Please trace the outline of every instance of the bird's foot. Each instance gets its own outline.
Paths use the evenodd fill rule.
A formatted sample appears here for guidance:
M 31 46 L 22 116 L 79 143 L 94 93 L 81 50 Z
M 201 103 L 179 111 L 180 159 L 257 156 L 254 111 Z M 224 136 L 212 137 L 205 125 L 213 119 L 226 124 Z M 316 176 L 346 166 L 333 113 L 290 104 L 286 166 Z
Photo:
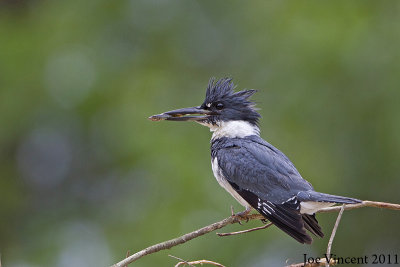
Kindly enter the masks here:
M 235 215 L 234 211 L 233 206 L 231 206 L 231 216 L 236 218 L 237 222 L 242 225 L 241 221 L 245 219 L 246 219 L 246 224 L 249 220 L 249 219 L 247 215 L 251 212 L 252 208 L 250 207 L 246 207 L 246 209 L 244 211 L 236 213 Z

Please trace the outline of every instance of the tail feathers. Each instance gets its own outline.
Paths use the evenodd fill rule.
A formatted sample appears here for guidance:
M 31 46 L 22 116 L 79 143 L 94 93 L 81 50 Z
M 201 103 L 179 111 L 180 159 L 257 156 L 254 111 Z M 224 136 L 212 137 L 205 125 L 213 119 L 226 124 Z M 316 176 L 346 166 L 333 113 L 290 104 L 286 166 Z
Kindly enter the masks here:
M 275 204 L 269 201 L 261 199 L 256 195 L 252 192 L 247 190 L 242 189 L 237 191 L 249 204 L 259 212 L 267 219 L 279 228 L 299 242 L 302 243 L 311 244 L 312 240 L 311 236 L 307 234 L 305 227 L 304 217 L 295 206 L 288 202 L 281 204 Z M 318 227 L 315 226 L 313 222 L 309 223 L 311 229 L 318 233 Z M 299 201 L 298 203 L 296 199 L 297 208 L 299 205 Z M 233 188 L 235 188 L 235 184 L 233 184 Z
M 283 205 L 277 204 L 273 206 L 273 210 L 271 209 L 258 208 L 257 210 L 269 220 L 279 228 L 296 240 L 301 243 L 310 244 L 312 243 L 312 239 L 307 233 L 305 229 L 305 224 L 303 220 L 302 221 L 303 216 L 296 211 Z M 269 204 L 268 206 L 272 205 L 268 202 L 263 202 Z M 315 228 L 309 227 L 313 230 Z M 310 232 L 314 233 L 313 231 Z
M 315 217 L 315 214 L 312 215 L 304 214 L 302 216 L 304 223 L 305 228 L 312 233 L 317 236 L 324 237 L 324 235 L 321 228 L 318 223 L 318 222 Z
M 363 201 L 353 198 L 345 197 L 327 194 L 313 191 L 307 191 L 305 192 L 299 192 L 297 196 L 298 200 L 302 202 L 303 201 L 328 202 L 331 203 L 352 204 L 355 204 L 360 203 Z

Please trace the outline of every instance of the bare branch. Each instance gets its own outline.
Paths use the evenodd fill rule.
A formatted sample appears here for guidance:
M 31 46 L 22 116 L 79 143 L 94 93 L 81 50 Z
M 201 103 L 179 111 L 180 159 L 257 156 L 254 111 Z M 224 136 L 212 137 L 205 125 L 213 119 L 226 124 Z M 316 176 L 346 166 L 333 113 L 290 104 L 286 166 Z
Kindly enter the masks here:
M 125 258 L 128 258 L 130 255 L 130 250 L 128 250 L 126 254 Z M 127 264 L 123 267 L 128 267 L 128 264 Z M 1 267 L 1 266 L 0 265 L 0 267 Z
M 173 247 L 187 242 L 193 239 L 231 224 L 237 223 L 241 221 L 254 220 L 261 220 L 266 219 L 260 214 L 250 214 L 242 217 L 238 216 L 231 216 L 225 219 L 202 228 L 187 234 L 181 236 L 149 247 L 138 252 L 115 264 L 111 267 L 122 267 L 128 264 L 133 262 L 142 257 L 162 250 L 169 249 Z M 386 209 L 400 210 L 400 204 L 395 204 L 391 203 L 368 201 L 363 201 L 362 203 L 345 205 L 344 210 L 348 210 L 365 207 L 372 207 Z M 322 209 L 318 213 L 329 212 L 336 212 L 341 210 L 343 206 L 336 206 Z
M 345 210 L 349 210 L 354 209 L 365 207 L 372 207 L 385 209 L 400 210 L 400 204 L 396 204 L 383 202 L 367 201 L 367 200 L 361 203 L 355 204 L 348 204 L 346 205 Z M 332 207 L 324 208 L 318 211 L 318 213 L 330 212 L 339 211 L 341 210 L 341 206 L 336 206 Z
M 258 227 L 245 230 L 241 231 L 225 233 L 217 233 L 217 235 L 221 237 L 226 236 L 236 235 L 250 232 L 254 231 L 259 230 L 265 229 L 271 226 L 272 225 L 273 225 L 272 223 L 268 223 L 268 224 Z
M 327 262 L 325 258 L 324 258 L 317 262 L 307 263 L 306 264 L 302 263 L 292 264 L 285 267 L 313 267 L 324 266 L 328 266 L 328 262 Z M 334 265 L 335 265 L 338 263 L 332 259 L 330 259 L 330 263 L 329 264 Z
M 190 263 L 186 261 L 181 258 L 171 255 L 168 255 L 168 256 L 179 260 L 181 262 L 177 262 L 179 263 L 175 265 L 176 266 L 174 267 L 179 266 L 183 264 L 184 265 L 188 264 L 187 265 L 194 267 L 195 266 Z
M 225 266 L 216 262 L 211 261 L 207 260 L 200 260 L 196 261 L 187 262 L 192 265 L 201 264 L 199 265 L 207 264 L 216 266 L 221 267 L 225 267 Z M 179 263 L 175 265 L 175 267 L 184 266 L 186 263 L 184 262 L 179 262 Z
M 111 267 L 121 267 L 134 261 L 146 255 L 154 253 L 163 250 L 168 249 L 173 247 L 187 242 L 195 238 L 216 230 L 226 226 L 227 225 L 237 223 L 244 220 L 254 220 L 260 217 L 256 215 L 251 214 L 243 217 L 237 216 L 231 216 L 225 219 L 202 228 L 192 232 L 170 240 L 154 245 L 140 251 L 117 263 Z
M 213 261 L 207 260 L 201 260 L 193 261 L 189 262 L 177 257 L 172 255 L 167 255 L 169 256 L 177 259 L 181 261 L 174 266 L 176 267 L 183 266 L 187 265 L 192 266 L 199 264 L 201 265 L 206 264 L 212 265 L 220 267 L 225 267 L 225 266 L 219 263 Z
M 329 260 L 331 257 L 331 249 L 334 238 L 338 227 L 343 213 L 346 205 L 342 205 L 339 213 L 337 218 L 329 240 L 327 248 L 326 257 L 329 257 Z M 327 266 L 329 267 L 329 263 L 330 264 L 328 261 Z

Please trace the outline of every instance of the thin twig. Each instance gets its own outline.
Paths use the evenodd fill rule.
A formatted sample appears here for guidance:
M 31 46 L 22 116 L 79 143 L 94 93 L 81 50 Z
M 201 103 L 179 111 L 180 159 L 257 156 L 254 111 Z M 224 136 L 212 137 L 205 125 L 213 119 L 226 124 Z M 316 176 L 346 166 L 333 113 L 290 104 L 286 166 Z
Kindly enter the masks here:
M 328 243 L 326 257 L 328 258 L 329 256 L 329 261 L 330 261 L 331 255 L 331 249 L 334 238 L 338 227 L 343 213 L 346 205 L 342 205 L 340 211 L 338 215 L 331 235 Z M 329 262 L 327 263 L 327 267 L 329 267 L 330 262 Z
M 241 231 L 225 233 L 217 233 L 217 235 L 221 237 L 235 235 L 251 232 L 253 231 L 265 229 L 271 226 L 272 225 L 273 225 L 272 223 L 268 223 L 268 224 L 258 227 L 245 230 Z
M 225 266 L 219 263 L 207 260 L 197 260 L 199 261 L 195 261 L 187 262 L 193 266 L 193 264 L 201 264 L 199 265 L 207 264 L 216 266 L 221 267 L 225 267 Z M 174 266 L 177 267 L 187 264 L 184 262 L 179 262 L 179 263 Z
M 176 266 L 174 267 L 179 266 L 182 264 L 186 265 L 186 264 L 190 266 L 195 267 L 195 266 L 181 258 L 171 255 L 168 255 L 168 256 L 176 259 L 180 261 L 181 262 L 177 262 L 179 263 L 175 265 Z
M 182 260 L 176 264 L 175 267 L 183 266 L 187 265 L 195 267 L 194 265 L 199 264 L 201 265 L 206 264 L 212 265 L 220 267 L 225 267 L 225 266 L 219 263 L 213 261 L 207 260 L 200 260 L 188 262 L 177 257 L 170 255 L 168 255 L 179 260 Z
M 219 263 L 213 261 L 207 260 L 201 260 L 193 261 L 189 262 L 185 260 L 178 257 L 171 255 L 167 255 L 169 256 L 176 259 L 181 260 L 174 266 L 177 267 L 187 265 L 195 267 L 194 265 L 199 264 L 203 265 L 204 264 L 208 264 L 221 267 L 225 267 L 225 266 Z
M 225 219 L 202 228 L 192 232 L 170 240 L 151 246 L 140 251 L 117 263 L 111 266 L 114 267 L 121 267 L 127 264 L 131 263 L 144 256 L 157 252 L 161 250 L 169 249 L 173 247 L 187 242 L 188 241 L 231 224 L 237 223 L 241 221 L 248 220 L 257 220 L 266 219 L 260 214 L 252 214 L 245 216 L 241 217 L 235 216 L 231 216 Z M 372 207 L 386 209 L 400 210 L 400 204 L 395 204 L 391 203 L 368 201 L 363 201 L 362 203 L 356 204 L 350 204 L 345 206 L 343 210 L 348 210 L 365 207 Z M 336 212 L 341 210 L 342 206 L 335 206 L 322 209 L 317 212 Z
M 366 201 L 362 201 L 362 203 L 354 204 L 347 204 L 345 208 L 345 210 L 350 210 L 365 207 L 372 207 L 385 209 L 400 210 L 400 204 L 397 204 L 382 202 L 369 201 L 365 200 Z M 341 207 L 342 206 L 333 206 L 335 207 L 330 207 L 324 208 L 318 211 L 318 213 L 340 211 Z
M 130 255 L 130 250 L 128 250 L 126 254 L 125 258 L 128 258 Z M 127 264 L 123 267 L 128 267 L 128 264 Z M 1 267 L 1 266 L 0 265 L 0 267 Z
M 253 220 L 260 217 L 256 214 L 251 214 L 243 217 L 237 216 L 231 216 L 225 219 L 202 228 L 187 234 L 181 236 L 149 247 L 140 251 L 117 263 L 112 266 L 115 267 L 121 267 L 134 261 L 146 255 L 154 253 L 163 250 L 168 249 L 173 247 L 187 242 L 193 239 L 226 226 L 227 225 L 236 223 L 240 221 L 247 220 Z
M 306 263 L 302 263 L 292 264 L 285 267 L 314 267 L 323 266 L 327 266 L 328 263 L 325 258 L 324 258 L 317 262 Z M 336 261 L 335 261 L 332 259 L 330 259 L 330 264 L 335 265 L 336 265 Z
M 225 267 L 225 266 L 219 263 L 207 260 L 199 260 L 197 261 L 192 261 L 188 263 L 193 264 L 201 264 L 199 265 L 207 264 L 216 266 L 221 267 Z M 187 264 L 183 262 L 179 262 L 179 263 L 174 266 L 177 267 Z

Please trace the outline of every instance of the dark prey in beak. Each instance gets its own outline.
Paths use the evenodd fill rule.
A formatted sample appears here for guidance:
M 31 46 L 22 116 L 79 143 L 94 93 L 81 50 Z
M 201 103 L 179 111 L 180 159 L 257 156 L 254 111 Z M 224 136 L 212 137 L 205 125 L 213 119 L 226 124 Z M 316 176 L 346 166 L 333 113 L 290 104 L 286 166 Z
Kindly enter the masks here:
M 155 121 L 165 120 L 178 121 L 197 121 L 205 119 L 208 115 L 213 115 L 213 112 L 203 109 L 199 107 L 191 107 L 189 108 L 185 108 L 169 111 L 149 117 L 150 120 Z

